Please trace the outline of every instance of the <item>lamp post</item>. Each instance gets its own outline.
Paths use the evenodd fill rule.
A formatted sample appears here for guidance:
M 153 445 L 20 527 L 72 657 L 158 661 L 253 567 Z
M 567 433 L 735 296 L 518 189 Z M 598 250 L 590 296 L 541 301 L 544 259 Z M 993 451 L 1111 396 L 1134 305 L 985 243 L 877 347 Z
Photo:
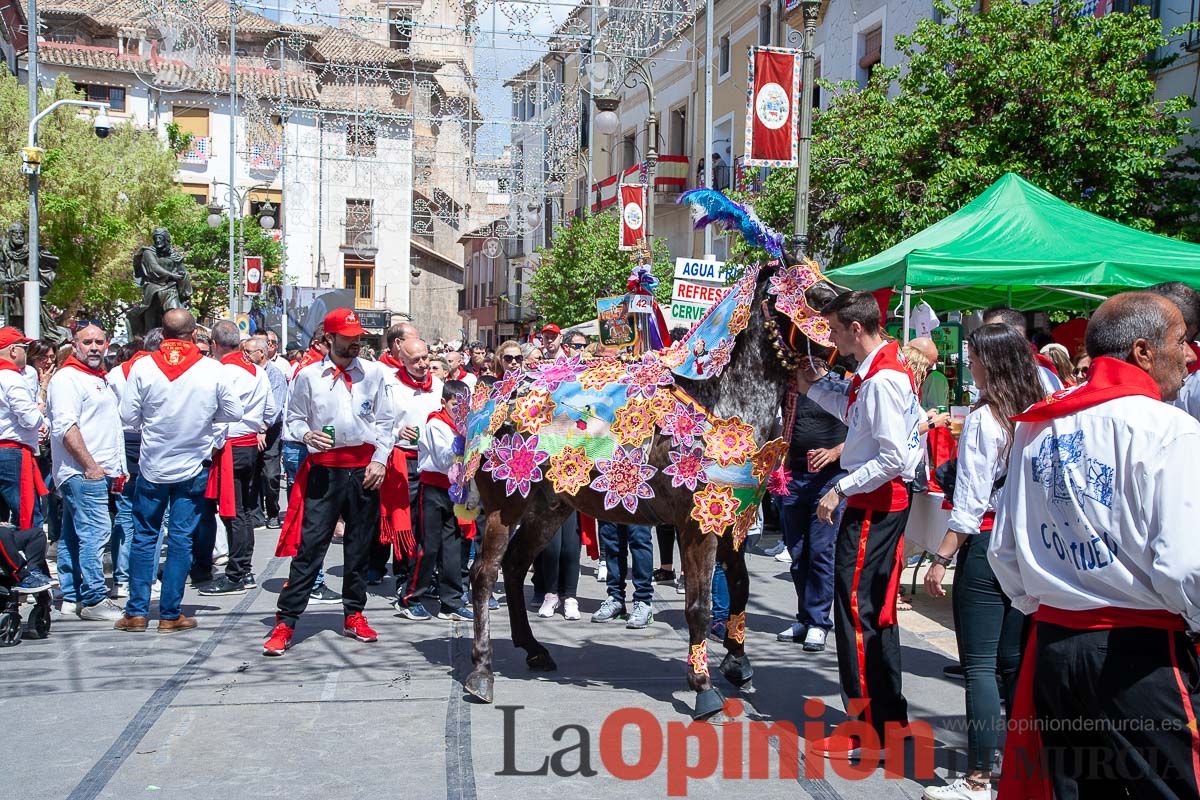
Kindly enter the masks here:
M 235 228 L 241 216 L 241 209 L 245 206 L 250 193 L 259 190 L 270 190 L 269 186 L 255 185 L 239 190 L 232 185 L 214 179 L 212 183 L 214 191 L 219 186 L 225 186 L 228 190 L 230 205 L 228 216 L 230 225 L 229 272 L 229 318 L 234 321 L 240 308 L 240 291 L 237 286 L 238 279 L 241 274 L 240 265 L 236 263 L 237 253 L 244 251 L 244 230 Z M 274 228 L 276 221 L 276 209 L 269 199 L 257 214 L 259 226 L 265 231 Z M 207 206 L 207 223 L 212 228 L 219 228 L 224 217 L 223 208 L 214 202 Z
M 814 66 L 814 46 L 815 30 L 820 8 L 820 0 L 801 0 L 804 30 L 802 50 L 803 68 L 798 161 L 794 223 L 796 254 L 801 258 L 807 256 L 810 177 L 810 155 L 812 132 L 812 113 Z
M 105 103 L 61 98 L 37 114 L 37 86 L 31 86 L 30 94 L 31 100 L 30 112 L 32 116 L 28 125 L 27 146 L 22 149 L 22 171 L 29 176 L 29 190 L 28 273 L 24 288 L 25 334 L 35 340 L 41 337 L 40 321 L 41 305 L 39 265 L 40 256 L 38 195 L 40 168 L 44 151 L 36 145 L 38 125 L 40 121 L 59 107 L 72 106 L 95 108 L 99 111 L 93 122 L 93 129 L 100 139 L 107 138 L 113 124 L 107 115 L 109 105 Z M 36 38 L 36 21 L 31 26 L 30 36 L 31 44 Z M 35 80 L 36 67 L 30 66 L 31 81 Z M 31 66 L 34 62 L 36 56 L 31 55 Z
M 658 154 L 657 148 L 658 122 L 654 85 L 650 74 L 641 62 L 633 62 L 630 72 L 624 77 L 623 84 L 631 89 L 636 86 L 635 79 L 640 81 L 647 91 L 648 101 L 646 164 L 647 185 L 646 204 L 646 236 L 648 241 L 652 234 L 654 215 L 655 177 Z M 598 111 L 594 122 L 596 131 L 605 135 L 612 135 L 618 131 L 619 121 L 616 111 L 620 104 L 620 98 L 615 94 L 616 85 L 612 80 L 609 64 L 602 62 L 592 62 L 592 80 L 594 85 L 599 84 L 593 101 Z

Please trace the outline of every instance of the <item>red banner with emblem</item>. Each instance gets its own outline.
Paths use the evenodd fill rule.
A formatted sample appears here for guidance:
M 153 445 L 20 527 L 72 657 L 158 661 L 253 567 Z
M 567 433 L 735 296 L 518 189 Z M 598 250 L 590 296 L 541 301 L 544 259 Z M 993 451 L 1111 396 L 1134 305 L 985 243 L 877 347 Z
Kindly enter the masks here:
M 244 256 L 245 289 L 244 294 L 248 296 L 260 295 L 262 291 L 263 271 L 262 258 L 258 256 Z
M 800 72 L 802 60 L 800 51 L 782 48 L 762 47 L 751 47 L 748 74 L 749 91 L 745 133 L 746 143 L 746 157 L 743 163 L 748 166 L 795 167 L 798 162 L 798 113 L 801 81 Z
M 621 229 L 619 249 L 624 250 L 635 250 L 646 237 L 646 208 L 645 187 L 640 184 L 621 184 L 619 188 L 619 204 L 621 216 Z

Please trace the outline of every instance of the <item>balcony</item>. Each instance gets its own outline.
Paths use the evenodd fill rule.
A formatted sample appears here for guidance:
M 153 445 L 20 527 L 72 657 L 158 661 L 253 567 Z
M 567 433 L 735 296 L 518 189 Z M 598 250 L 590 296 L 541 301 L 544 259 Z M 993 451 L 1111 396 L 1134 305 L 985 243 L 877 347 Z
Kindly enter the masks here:
M 659 156 L 655 172 L 654 183 L 656 191 L 660 193 L 678 194 L 686 190 L 689 176 L 689 160 L 687 156 L 663 154 Z M 596 213 L 617 203 L 618 183 L 644 180 L 645 162 L 640 162 L 627 168 L 619 173 L 592 184 L 591 213 Z
M 181 163 L 190 164 L 207 164 L 210 158 L 211 137 L 193 137 L 187 150 L 178 155 L 178 159 Z

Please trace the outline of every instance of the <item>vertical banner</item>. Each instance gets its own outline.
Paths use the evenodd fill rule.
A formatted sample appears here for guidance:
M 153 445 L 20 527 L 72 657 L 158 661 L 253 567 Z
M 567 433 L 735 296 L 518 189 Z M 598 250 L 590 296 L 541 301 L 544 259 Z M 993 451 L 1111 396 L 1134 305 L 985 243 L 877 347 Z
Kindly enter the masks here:
M 619 188 L 619 201 L 621 212 L 621 230 L 619 246 L 619 250 L 634 250 L 646 238 L 645 229 L 645 186 L 638 184 L 621 184 Z
M 756 46 L 749 48 L 748 82 L 749 86 L 745 132 L 746 146 L 744 165 L 756 167 L 795 167 L 798 162 L 798 117 L 802 59 L 800 50 Z
M 245 289 L 244 294 L 248 296 L 255 296 L 261 294 L 263 277 L 262 270 L 262 258 L 258 256 L 244 256 Z

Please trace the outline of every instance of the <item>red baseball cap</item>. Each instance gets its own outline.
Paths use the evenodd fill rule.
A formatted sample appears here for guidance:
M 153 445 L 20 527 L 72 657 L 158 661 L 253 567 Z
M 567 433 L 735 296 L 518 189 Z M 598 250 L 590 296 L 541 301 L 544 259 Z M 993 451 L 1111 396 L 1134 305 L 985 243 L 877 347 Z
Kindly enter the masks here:
M 548 323 L 541 329 L 541 333 L 545 334 L 549 333 L 555 335 L 559 335 L 561 332 L 561 328 L 556 324 L 552 323 Z
M 22 332 L 15 328 L 11 327 L 0 328 L 0 349 L 7 348 L 14 344 L 23 343 L 27 344 L 33 341 L 31 338 L 25 336 Z
M 361 325 L 355 312 L 351 309 L 341 308 L 330 312 L 324 319 L 323 326 L 326 334 L 337 334 L 349 337 L 357 337 L 364 334 L 365 330 Z

